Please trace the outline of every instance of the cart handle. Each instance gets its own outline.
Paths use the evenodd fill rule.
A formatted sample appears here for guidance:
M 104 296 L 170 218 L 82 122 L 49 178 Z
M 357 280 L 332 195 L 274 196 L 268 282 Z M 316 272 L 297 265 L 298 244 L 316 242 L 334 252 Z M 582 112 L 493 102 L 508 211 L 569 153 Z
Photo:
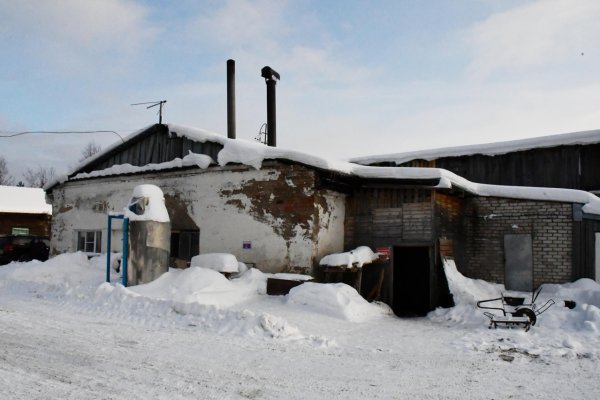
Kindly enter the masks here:
M 549 300 L 536 310 L 534 310 L 536 315 L 538 316 L 547 310 L 553 305 L 555 304 L 555 301 L 551 299 Z
M 483 306 L 482 304 L 484 303 L 496 301 L 500 301 L 502 300 L 502 296 L 498 298 L 490 299 L 486 300 L 482 300 L 477 302 L 477 307 L 483 309 L 497 310 L 502 311 L 503 315 L 506 316 L 506 312 L 504 309 L 504 308 L 495 307 Z

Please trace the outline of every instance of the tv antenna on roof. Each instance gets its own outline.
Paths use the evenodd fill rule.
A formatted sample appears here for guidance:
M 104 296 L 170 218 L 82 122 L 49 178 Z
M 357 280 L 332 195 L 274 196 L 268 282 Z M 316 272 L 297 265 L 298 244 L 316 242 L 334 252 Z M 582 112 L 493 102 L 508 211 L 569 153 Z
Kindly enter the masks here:
M 167 100 L 162 100 L 160 101 L 144 102 L 131 104 L 131 106 L 142 105 L 151 104 L 145 109 L 148 109 L 154 107 L 158 105 L 159 107 L 159 113 L 158 111 L 159 117 L 159 124 L 162 124 L 162 121 L 163 107 Z

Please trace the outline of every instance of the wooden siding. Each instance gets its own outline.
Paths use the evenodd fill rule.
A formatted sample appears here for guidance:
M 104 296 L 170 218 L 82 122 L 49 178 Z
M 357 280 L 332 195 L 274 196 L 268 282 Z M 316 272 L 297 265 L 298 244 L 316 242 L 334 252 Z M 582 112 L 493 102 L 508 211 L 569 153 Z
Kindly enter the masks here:
M 431 242 L 433 233 L 433 220 L 430 189 L 402 189 L 380 188 L 357 189 L 352 195 L 347 197 L 346 204 L 345 233 L 345 247 L 349 250 L 357 246 L 364 245 L 373 247 L 382 246 L 391 246 L 409 242 Z
M 29 234 L 38 236 L 49 237 L 50 235 L 50 230 L 51 216 L 47 214 L 35 214 L 13 213 L 0 213 L 0 235 L 8 235 L 12 234 L 12 228 L 29 228 Z
M 168 127 L 164 125 L 155 125 L 131 141 L 127 142 L 100 158 L 87 165 L 75 173 L 84 172 L 89 172 L 106 169 L 115 165 L 128 164 L 135 166 L 143 166 L 149 164 L 156 164 L 171 161 L 177 158 L 182 158 L 189 154 L 190 151 L 194 153 L 209 155 L 216 163 L 218 154 L 222 148 L 222 144 L 211 142 L 197 142 L 184 137 L 178 137 L 168 131 Z
M 573 223 L 573 280 L 583 278 L 598 279 L 595 275 L 595 233 L 600 232 L 600 221 L 596 220 L 583 219 L 582 221 L 577 221 Z
M 464 261 L 465 225 L 463 219 L 465 199 L 462 197 L 449 195 L 438 191 L 434 191 L 435 223 L 435 229 L 437 233 L 437 237 L 440 238 L 440 253 L 454 258 L 458 266 L 462 265 Z M 443 242 L 445 247 L 443 254 L 441 248 Z
M 426 163 L 428 166 L 446 169 L 474 182 L 503 185 L 550 187 L 579 189 L 588 191 L 595 190 L 600 190 L 600 174 L 596 174 L 600 167 L 600 143 L 591 145 L 574 145 L 535 149 L 513 152 L 501 155 L 490 156 L 478 154 L 453 157 L 442 157 Z M 423 165 L 423 160 L 412 160 L 401 165 L 415 167 Z

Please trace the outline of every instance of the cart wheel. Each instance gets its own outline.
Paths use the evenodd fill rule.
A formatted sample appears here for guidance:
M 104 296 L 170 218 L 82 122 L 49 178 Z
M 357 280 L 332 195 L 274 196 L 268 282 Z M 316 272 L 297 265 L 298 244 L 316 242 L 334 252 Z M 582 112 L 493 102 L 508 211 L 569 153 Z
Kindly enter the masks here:
M 537 319 L 536 315 L 534 311 L 528 308 L 520 308 L 513 313 L 514 316 L 519 317 L 524 317 L 522 316 L 528 317 L 532 326 L 536 323 Z

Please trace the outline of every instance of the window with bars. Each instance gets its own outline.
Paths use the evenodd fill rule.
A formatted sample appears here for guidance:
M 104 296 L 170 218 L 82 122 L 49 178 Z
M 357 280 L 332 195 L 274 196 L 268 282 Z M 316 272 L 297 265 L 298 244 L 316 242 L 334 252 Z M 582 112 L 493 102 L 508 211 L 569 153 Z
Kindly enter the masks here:
M 77 234 L 77 250 L 82 251 L 88 253 L 101 253 L 102 231 L 79 231 Z

